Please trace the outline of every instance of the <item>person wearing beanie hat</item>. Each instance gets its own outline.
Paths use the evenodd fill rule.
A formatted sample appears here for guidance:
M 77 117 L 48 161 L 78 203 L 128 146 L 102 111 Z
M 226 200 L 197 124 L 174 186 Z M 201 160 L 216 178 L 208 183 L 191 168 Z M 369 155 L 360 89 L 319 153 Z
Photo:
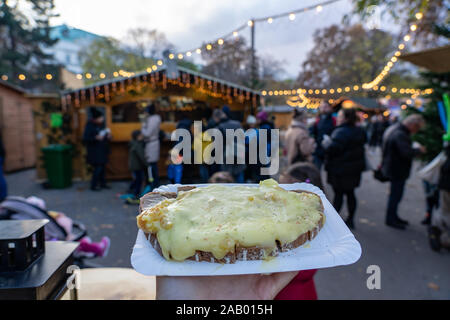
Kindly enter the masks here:
M 100 190 L 102 188 L 110 188 L 106 185 L 105 174 L 105 166 L 108 160 L 109 148 L 109 143 L 111 136 L 109 129 L 105 129 L 104 124 L 104 116 L 102 112 L 95 108 L 91 108 L 90 112 L 91 118 L 86 125 L 83 136 L 83 141 L 86 146 L 87 152 L 87 163 L 91 165 L 93 168 L 91 183 L 91 190 L 96 191 Z

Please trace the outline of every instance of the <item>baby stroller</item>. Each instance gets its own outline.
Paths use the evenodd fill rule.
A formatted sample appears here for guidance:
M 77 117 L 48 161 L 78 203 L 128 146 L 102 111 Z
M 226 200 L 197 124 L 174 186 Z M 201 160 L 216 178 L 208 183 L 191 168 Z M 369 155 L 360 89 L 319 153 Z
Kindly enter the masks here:
M 91 240 L 87 236 L 87 231 L 84 225 L 80 222 L 72 220 L 68 218 L 71 222 L 71 231 L 69 235 L 68 231 L 54 218 L 51 211 L 44 210 L 45 206 L 40 206 L 33 203 L 26 198 L 15 196 L 8 196 L 4 201 L 0 203 L 0 220 L 22 220 L 45 219 L 49 221 L 45 226 L 45 241 L 76 241 L 81 243 L 87 239 Z M 91 263 L 87 264 L 83 259 L 90 258 L 96 258 L 95 254 L 88 253 L 78 250 L 74 253 L 75 259 L 75 264 L 81 267 L 97 267 L 96 265 Z

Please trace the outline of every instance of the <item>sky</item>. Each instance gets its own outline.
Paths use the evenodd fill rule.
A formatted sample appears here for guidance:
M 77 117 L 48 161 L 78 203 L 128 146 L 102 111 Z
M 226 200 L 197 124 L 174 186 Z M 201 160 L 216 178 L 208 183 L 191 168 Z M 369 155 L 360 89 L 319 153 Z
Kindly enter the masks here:
M 164 33 L 170 42 L 174 44 L 177 50 L 185 51 L 198 47 L 204 42 L 216 39 L 231 32 L 236 28 L 247 22 L 251 18 L 265 17 L 321 3 L 324 0 L 229 0 L 225 1 L 209 0 L 80 0 L 73 1 L 66 0 L 55 0 L 56 11 L 60 16 L 52 20 L 52 25 L 64 24 L 98 34 L 123 39 L 127 30 L 131 28 L 142 27 L 157 30 Z M 336 3 L 323 7 L 322 12 L 311 11 L 296 15 L 295 20 L 291 21 L 287 17 L 275 20 L 270 24 L 266 22 L 257 23 L 255 27 L 256 33 L 256 50 L 259 55 L 268 56 L 281 61 L 286 72 L 282 78 L 296 77 L 308 52 L 313 46 L 312 37 L 315 30 L 335 24 L 341 24 L 343 15 L 351 12 L 351 0 L 342 0 Z M 246 28 L 239 34 L 249 39 L 250 35 L 250 28 Z

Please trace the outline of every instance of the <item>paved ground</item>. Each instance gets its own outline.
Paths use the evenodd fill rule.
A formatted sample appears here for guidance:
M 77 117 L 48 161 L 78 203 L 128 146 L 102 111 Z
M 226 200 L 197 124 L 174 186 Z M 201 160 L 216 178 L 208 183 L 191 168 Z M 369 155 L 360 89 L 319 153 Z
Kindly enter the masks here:
M 413 176 L 408 182 L 406 193 L 400 208 L 400 216 L 410 221 L 410 227 L 405 231 L 394 230 L 384 225 L 384 215 L 388 192 L 387 185 L 373 180 L 370 173 L 364 173 L 362 185 L 357 191 L 359 206 L 357 211 L 355 236 L 361 244 L 363 253 L 361 259 L 354 265 L 320 270 L 315 278 L 319 298 L 324 299 L 450 299 L 450 252 L 436 253 L 429 248 L 426 237 L 426 229 L 419 223 L 424 214 L 424 196 L 420 180 Z M 63 190 L 44 190 L 35 181 L 35 170 L 28 170 L 7 175 L 9 194 L 25 196 L 35 195 L 46 200 L 50 209 L 64 212 L 74 218 L 86 224 L 90 236 L 95 240 L 107 234 L 112 240 L 112 246 L 107 258 L 94 260 L 97 264 L 108 267 L 130 267 L 130 256 L 137 232 L 135 217 L 137 213 L 137 206 L 127 206 L 116 196 L 127 188 L 127 182 L 111 182 L 112 189 L 100 192 L 93 192 L 88 189 L 88 184 L 84 182 L 76 182 L 71 188 Z M 381 270 L 381 290 L 369 290 L 365 284 L 369 275 L 366 271 L 369 265 L 378 265 Z M 328 196 L 333 193 L 327 189 Z

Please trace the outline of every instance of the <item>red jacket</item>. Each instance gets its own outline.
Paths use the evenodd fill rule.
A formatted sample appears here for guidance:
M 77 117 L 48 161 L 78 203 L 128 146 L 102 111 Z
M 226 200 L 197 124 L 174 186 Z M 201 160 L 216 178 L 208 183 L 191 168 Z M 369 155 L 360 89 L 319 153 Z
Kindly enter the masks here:
M 317 300 L 317 295 L 316 291 L 313 277 L 317 270 L 313 269 L 309 270 L 300 271 L 296 277 L 284 288 L 281 290 L 275 298 L 275 300 Z

